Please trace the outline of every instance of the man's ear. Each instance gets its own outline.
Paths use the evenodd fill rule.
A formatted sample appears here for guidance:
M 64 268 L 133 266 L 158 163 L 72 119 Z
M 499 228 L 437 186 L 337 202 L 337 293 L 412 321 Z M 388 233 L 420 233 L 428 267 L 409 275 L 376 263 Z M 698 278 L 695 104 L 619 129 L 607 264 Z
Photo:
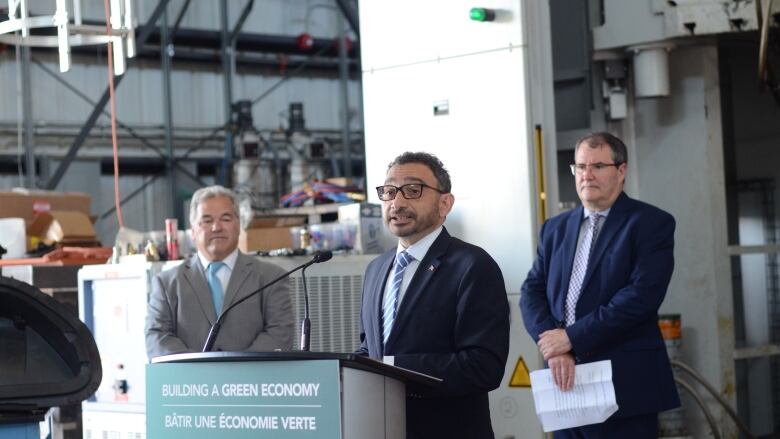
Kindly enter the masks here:
M 627 163 L 623 163 L 617 168 L 618 172 L 622 178 L 622 182 L 625 183 L 625 180 L 627 168 Z
M 440 217 L 445 217 L 449 214 L 453 207 L 455 199 L 453 193 L 442 194 L 439 200 L 439 213 Z

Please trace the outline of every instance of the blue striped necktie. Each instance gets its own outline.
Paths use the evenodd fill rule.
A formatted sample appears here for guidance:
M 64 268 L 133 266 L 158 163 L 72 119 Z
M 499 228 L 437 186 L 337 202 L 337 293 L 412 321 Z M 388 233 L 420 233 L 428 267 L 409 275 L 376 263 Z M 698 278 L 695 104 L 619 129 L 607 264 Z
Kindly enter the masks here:
M 574 324 L 576 317 L 576 305 L 581 293 L 582 285 L 587 269 L 592 246 L 598 231 L 600 221 L 603 216 L 595 213 L 589 216 L 589 223 L 582 240 L 581 244 L 577 250 L 572 270 L 568 292 L 565 303 L 565 317 L 566 327 Z
M 383 344 L 387 343 L 397 312 L 398 300 L 405 270 L 408 265 L 415 258 L 404 251 L 397 254 L 393 277 L 389 293 L 385 295 L 383 306 Z
M 218 318 L 222 310 L 224 298 L 224 293 L 222 285 L 217 275 L 217 273 L 222 267 L 226 265 L 224 262 L 212 262 L 208 265 L 207 274 L 207 279 L 213 302 L 216 315 Z

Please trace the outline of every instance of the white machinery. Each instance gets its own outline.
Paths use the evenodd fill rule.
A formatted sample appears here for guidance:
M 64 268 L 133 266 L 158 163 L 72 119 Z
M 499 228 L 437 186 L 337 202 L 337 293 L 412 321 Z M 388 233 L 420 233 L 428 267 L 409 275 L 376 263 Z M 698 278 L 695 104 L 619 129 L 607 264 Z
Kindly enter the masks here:
M 96 265 L 84 266 L 78 273 L 79 316 L 92 332 L 99 349 L 104 373 L 102 383 L 94 396 L 81 404 L 84 438 L 115 437 L 145 438 L 145 373 L 146 355 L 144 337 L 144 328 L 147 301 L 152 277 L 164 268 L 165 263 L 148 263 L 142 262 L 111 265 Z

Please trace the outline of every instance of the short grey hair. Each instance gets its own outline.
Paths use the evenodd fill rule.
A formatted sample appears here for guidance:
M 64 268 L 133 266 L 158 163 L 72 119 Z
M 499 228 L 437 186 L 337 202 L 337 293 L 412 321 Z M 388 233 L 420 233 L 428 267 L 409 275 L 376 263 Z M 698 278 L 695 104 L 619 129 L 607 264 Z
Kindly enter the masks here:
M 233 206 L 235 215 L 239 219 L 241 227 L 244 228 L 249 222 L 251 218 L 251 206 L 248 199 L 240 196 L 232 190 L 219 185 L 214 185 L 201 188 L 195 191 L 190 202 L 189 217 L 190 225 L 194 224 L 197 219 L 197 208 L 203 202 L 209 199 L 217 197 L 223 197 L 228 198 Z

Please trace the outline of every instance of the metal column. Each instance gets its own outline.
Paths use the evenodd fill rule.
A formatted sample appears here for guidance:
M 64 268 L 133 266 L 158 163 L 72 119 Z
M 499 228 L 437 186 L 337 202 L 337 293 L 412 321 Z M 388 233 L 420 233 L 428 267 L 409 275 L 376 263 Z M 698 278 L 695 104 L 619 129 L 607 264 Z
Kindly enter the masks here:
M 354 1 L 346 0 L 335 0 L 336 3 L 339 9 L 349 23 L 356 35 L 360 34 L 358 14 L 356 10 L 357 6 Z
M 226 133 L 225 152 L 222 167 L 222 173 L 223 183 L 227 185 L 231 180 L 229 176 L 232 166 L 234 155 L 233 147 L 234 143 L 233 133 L 231 127 L 229 126 L 230 122 L 232 99 L 233 54 L 231 40 L 231 34 L 228 27 L 228 0 L 221 0 L 220 5 L 221 35 L 221 50 L 223 73 L 223 79 Z
M 26 186 L 31 189 L 37 188 L 36 174 L 34 134 L 32 107 L 32 89 L 30 73 L 31 54 L 31 50 L 29 46 L 20 45 L 18 50 L 21 50 L 21 76 L 23 121 L 24 127 L 23 145 L 25 146 L 26 156 Z
M 169 39 L 167 6 L 162 13 L 161 22 L 161 45 L 160 49 L 163 99 L 163 110 L 165 129 L 164 135 L 167 153 L 166 160 L 166 168 L 168 177 L 171 208 L 169 216 L 183 221 L 181 204 L 178 200 L 178 195 L 175 171 L 175 156 L 172 131 L 173 127 L 171 79 L 171 57 L 173 54 L 173 47 Z
M 342 106 L 342 127 L 341 131 L 343 156 L 343 176 L 348 177 L 352 176 L 351 144 L 349 126 L 350 121 L 348 87 L 349 76 L 348 65 L 346 41 L 346 32 L 344 20 L 342 14 L 337 14 L 337 23 L 339 34 L 338 50 L 339 56 L 339 66 Z

